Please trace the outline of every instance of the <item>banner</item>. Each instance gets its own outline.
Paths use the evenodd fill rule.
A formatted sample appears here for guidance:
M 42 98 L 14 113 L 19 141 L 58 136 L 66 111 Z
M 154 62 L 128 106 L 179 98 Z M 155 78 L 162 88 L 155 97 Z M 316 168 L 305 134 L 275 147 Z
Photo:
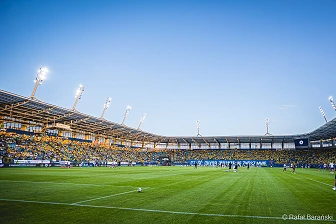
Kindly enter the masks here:
M 229 163 L 233 164 L 237 163 L 239 167 L 240 166 L 247 166 L 248 162 L 250 165 L 251 166 L 269 166 L 270 164 L 270 160 L 189 160 L 187 161 L 189 165 L 195 165 L 196 162 L 199 166 L 220 166 L 221 164 L 227 166 L 229 165 Z
M 16 159 L 12 160 L 15 161 L 12 163 L 17 164 L 48 164 L 51 162 L 48 160 L 14 160 Z

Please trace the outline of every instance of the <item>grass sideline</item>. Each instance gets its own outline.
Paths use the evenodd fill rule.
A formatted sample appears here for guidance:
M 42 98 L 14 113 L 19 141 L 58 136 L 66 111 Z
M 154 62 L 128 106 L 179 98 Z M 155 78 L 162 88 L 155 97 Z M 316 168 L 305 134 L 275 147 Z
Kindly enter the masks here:
M 297 174 L 292 174 L 288 171 L 284 173 L 281 168 L 240 168 L 237 173 L 229 172 L 222 172 L 227 169 L 208 167 L 154 167 L 122 167 L 120 168 L 93 167 L 89 168 L 0 168 L 0 216 L 1 223 L 149 223 L 336 223 L 336 191 L 332 190 L 334 178 L 329 172 L 319 172 L 315 169 L 297 169 Z M 332 216 L 332 220 L 322 221 L 316 219 L 322 216 Z M 137 192 L 138 187 L 144 188 L 141 194 Z

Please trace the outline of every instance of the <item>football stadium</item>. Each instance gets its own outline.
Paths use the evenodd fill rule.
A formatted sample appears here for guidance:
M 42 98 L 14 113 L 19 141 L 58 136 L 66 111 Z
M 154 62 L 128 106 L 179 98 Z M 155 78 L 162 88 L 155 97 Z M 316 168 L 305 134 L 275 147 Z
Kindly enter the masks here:
M 14 1 L 0 0 L 0 118 L 0 223 L 12 224 L 49 223 L 212 223 L 300 224 L 336 223 L 336 106 L 335 102 L 336 2 L 331 0 L 216 1 L 160 1 L 142 0 L 106 1 L 100 0 Z
M 258 136 L 204 136 L 168 137 L 145 132 L 140 129 L 144 116 L 137 129 L 106 120 L 103 116 L 108 107 L 109 99 L 107 99 L 102 116 L 96 117 L 84 114 L 73 108 L 67 109 L 41 101 L 34 96 L 26 97 L 0 90 L 1 132 L 0 136 L 1 158 L 0 182 L 1 190 L 1 218 L 4 223 L 52 223 L 56 222 L 75 223 L 83 222 L 142 223 L 184 223 L 188 222 L 205 223 L 280 223 L 293 221 L 305 223 L 310 222 L 335 222 L 334 214 L 335 210 L 334 166 L 336 159 L 336 117 L 310 133 L 278 136 L 269 134 Z M 37 77 L 33 95 L 41 79 L 42 68 Z M 75 105 L 82 94 L 78 92 Z M 123 122 L 126 118 L 130 108 L 128 106 Z

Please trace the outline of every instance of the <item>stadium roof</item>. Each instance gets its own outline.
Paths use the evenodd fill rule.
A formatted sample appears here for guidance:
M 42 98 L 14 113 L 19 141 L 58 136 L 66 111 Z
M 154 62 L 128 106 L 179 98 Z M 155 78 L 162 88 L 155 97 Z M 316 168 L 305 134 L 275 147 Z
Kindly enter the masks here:
M 216 136 L 208 137 L 198 136 L 174 137 L 162 136 L 150 133 L 103 119 L 84 114 L 78 111 L 64 108 L 43 102 L 35 98 L 20 96 L 0 89 L 0 116 L 3 116 L 18 119 L 24 124 L 30 121 L 47 125 L 57 124 L 69 125 L 72 130 L 83 131 L 104 136 L 109 136 L 120 139 L 143 142 L 166 143 L 171 143 L 194 144 L 198 145 L 203 144 L 218 143 L 290 143 L 299 138 L 309 138 L 313 141 L 336 138 L 336 118 L 320 127 L 312 132 L 304 134 L 275 136 L 271 135 L 259 136 Z
M 24 123 L 28 121 L 32 121 L 46 125 L 59 124 L 69 125 L 72 130 L 79 130 L 101 135 L 106 136 L 111 136 L 122 139 L 131 139 L 137 141 L 146 141 L 155 142 L 162 137 L 139 130 L 103 119 L 84 114 L 76 110 L 68 109 L 49 104 L 41 101 L 35 98 L 21 96 L 1 90 L 0 91 L 0 116 L 4 116 L 19 119 Z

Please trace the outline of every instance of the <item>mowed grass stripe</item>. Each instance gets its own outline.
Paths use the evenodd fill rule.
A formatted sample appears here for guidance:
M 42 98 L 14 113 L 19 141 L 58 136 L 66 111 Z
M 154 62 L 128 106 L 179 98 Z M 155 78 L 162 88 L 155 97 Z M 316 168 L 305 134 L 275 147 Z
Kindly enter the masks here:
M 147 205 L 146 208 L 156 208 L 161 209 L 172 208 L 179 208 L 179 211 L 186 211 L 199 212 L 219 194 L 222 189 L 224 178 L 220 170 L 215 171 L 213 170 L 206 170 L 206 175 L 204 175 L 200 178 L 190 180 L 186 179 L 186 181 L 175 186 L 167 190 L 164 187 L 159 189 L 154 189 L 159 191 L 157 193 L 163 195 L 162 200 L 158 201 L 153 200 L 153 202 Z M 192 173 L 196 174 L 200 172 L 205 172 L 199 170 L 193 170 Z
M 267 195 L 265 194 L 265 190 L 263 186 L 263 182 L 265 182 L 260 173 L 263 173 L 263 169 L 256 168 L 249 170 L 245 168 L 240 168 L 237 173 L 230 173 L 226 176 L 224 181 L 222 190 L 218 196 L 209 203 L 206 209 L 212 211 L 217 211 L 219 206 L 221 207 L 221 211 L 226 214 L 253 215 L 266 216 L 271 214 L 268 208 L 261 210 L 260 207 L 264 207 L 267 203 Z M 268 183 L 270 177 L 266 177 Z
M 331 175 L 307 169 L 298 170 L 297 174 L 283 173 L 281 168 L 251 168 L 248 172 L 247 168 L 239 168 L 237 173 L 225 172 L 221 168 L 203 167 L 196 169 L 192 167 L 123 167 L 119 169 L 104 168 L 82 168 L 63 169 L 51 168 L 46 175 L 40 175 L 49 169 L 30 168 L 24 169 L 0 169 L 0 179 L 6 180 L 11 179 L 19 182 L 0 181 L 0 190 L 3 199 L 27 201 L 22 203 L 2 200 L 1 206 L 13 206 L 13 211 L 17 209 L 28 217 L 27 223 L 36 223 L 32 220 L 29 222 L 29 217 L 35 217 L 35 213 L 43 212 L 44 208 L 33 202 L 51 202 L 50 206 L 55 206 L 59 203 L 66 205 L 87 200 L 82 206 L 89 206 L 85 212 L 89 212 L 86 217 L 93 216 L 101 212 L 92 208 L 110 208 L 115 221 L 122 220 L 126 223 L 132 223 L 132 217 L 127 217 L 127 210 L 137 212 L 137 223 L 165 223 L 169 221 L 176 223 L 203 223 L 208 222 L 223 223 L 232 221 L 238 223 L 288 223 L 281 220 L 282 214 L 307 214 L 318 215 L 327 214 L 334 215 L 336 194 L 328 186 L 306 179 L 310 177 L 326 182 L 332 182 Z M 48 174 L 53 181 L 70 182 L 72 173 L 74 182 L 84 184 L 80 186 L 68 184 L 48 184 L 20 183 L 20 176 L 26 178 L 26 173 L 30 173 L 30 181 L 48 180 Z M 2 210 L 1 215 L 7 221 L 9 216 L 16 216 L 11 210 Z M 138 194 L 135 187 L 133 193 L 132 186 L 151 187 Z M 75 213 L 84 211 L 78 207 L 73 207 L 72 215 L 81 218 Z M 65 208 L 57 206 L 58 211 L 68 218 Z M 108 186 L 89 186 L 89 184 L 105 184 Z M 277 217 L 277 219 L 252 218 L 257 217 Z M 123 184 L 128 187 L 114 187 Z M 31 212 L 30 207 L 34 210 L 37 206 L 39 209 Z M 37 172 L 36 179 L 32 174 Z M 30 204 L 24 207 L 21 203 Z M 181 218 L 175 218 L 176 213 Z M 115 210 L 120 210 L 116 214 Z
M 117 187 L 135 187 L 133 186 L 119 186 L 115 185 L 101 184 L 93 184 L 77 183 L 63 182 L 59 182 L 41 181 L 29 181 L 11 180 L 0 180 L 0 182 L 4 182 L 21 183 L 39 184 L 45 184 L 68 185 L 88 186 L 101 187 L 108 187 L 106 186 L 112 187 L 110 186 Z
M 288 172 L 283 172 L 279 169 L 273 169 L 275 170 L 268 169 L 275 174 L 274 175 L 280 184 L 274 189 L 274 192 L 277 192 L 278 204 L 280 207 L 279 212 L 287 214 L 294 214 L 293 210 L 297 214 L 312 214 L 316 215 L 320 214 L 328 214 L 333 215 L 334 211 L 333 207 L 335 203 L 336 195 L 331 189 L 325 186 L 318 183 L 313 182 L 307 179 L 305 173 L 312 171 L 310 170 L 302 170 L 294 174 Z
M 103 188 L 100 186 L 74 185 L 34 184 L 30 183 L 10 182 L 11 183 L 1 184 L 0 186 L 1 190 L 1 194 L 14 199 L 21 199 L 23 198 L 27 200 L 56 200 L 62 202 L 69 202 L 71 201 L 76 202 L 100 197 L 103 195 L 116 195 L 122 193 L 131 189 L 136 189 L 138 188 L 128 186 L 124 187 L 117 187 L 111 186 Z
M 107 203 L 109 205 L 119 205 L 119 201 L 125 202 L 127 206 L 142 206 L 148 209 L 156 208 L 165 209 L 178 207 L 182 211 L 190 211 L 195 212 L 202 211 L 207 211 L 211 206 L 214 211 L 218 210 L 218 206 L 222 205 L 221 210 L 231 214 L 256 214 L 252 212 L 260 212 L 260 205 L 267 202 L 267 200 L 263 190 L 257 189 L 253 189 L 254 185 L 250 186 L 245 183 L 250 182 L 252 183 L 257 182 L 257 185 L 261 185 L 264 178 L 257 176 L 257 171 L 263 172 L 263 169 L 258 168 L 248 171 L 244 169 L 237 173 L 229 172 L 228 173 L 224 172 L 220 169 L 206 168 L 190 170 L 193 176 L 199 173 L 203 175 L 206 174 L 197 180 L 193 179 L 192 181 L 185 180 L 175 185 L 173 189 L 169 188 L 166 186 L 154 188 L 149 195 L 146 193 L 139 195 L 135 195 L 132 199 L 128 198 L 120 197 L 120 201 L 115 198 L 110 200 L 98 201 L 93 204 L 103 205 Z M 251 203 L 247 199 L 254 198 L 247 192 L 252 191 L 260 198 L 256 201 L 251 199 Z M 266 211 L 263 215 L 271 214 L 270 209 L 266 210 Z M 273 176 L 267 176 L 265 181 L 269 182 L 269 180 Z M 260 204 L 258 206 L 254 206 L 256 202 Z M 245 206 L 245 209 L 241 209 Z
M 18 202 L 25 203 L 32 203 L 41 204 L 56 205 L 71 206 L 84 207 L 93 208 L 114 209 L 121 210 L 138 211 L 145 212 L 162 213 L 175 214 L 182 215 L 203 216 L 215 216 L 220 217 L 237 218 L 258 219 L 266 219 L 283 220 L 283 218 L 274 216 L 275 217 L 269 216 L 252 216 L 254 215 L 248 216 L 240 215 L 224 214 L 202 213 L 192 212 L 170 211 L 154 209 L 132 208 L 123 207 L 105 206 L 92 205 L 80 204 L 72 204 L 56 202 L 33 201 L 21 200 L 4 199 L 0 198 L 0 201 Z M 331 222 L 335 222 L 336 220 L 322 220 L 302 219 L 305 221 L 317 221 L 319 222 L 324 221 Z M 291 220 L 287 220 L 285 221 L 289 221 Z
M 145 190 L 140 194 L 136 194 L 131 197 L 123 197 L 122 195 L 116 198 L 97 201 L 93 204 L 103 205 L 107 203 L 109 205 L 120 205 L 121 200 L 125 206 L 141 206 L 148 209 L 157 208 L 164 209 L 168 207 L 171 208 L 176 208 L 178 205 L 181 210 L 182 207 L 189 211 L 195 205 L 200 205 L 196 199 L 200 196 L 199 191 L 203 194 L 208 192 L 205 186 L 207 185 L 211 186 L 213 180 L 218 174 L 219 170 L 216 171 L 205 168 L 203 169 L 190 169 L 178 170 L 175 172 L 182 172 L 183 176 L 187 172 L 200 175 L 202 176 L 192 175 L 188 178 L 184 177 L 177 178 L 175 174 L 169 177 L 166 176 L 162 178 L 155 176 L 151 179 L 146 179 L 147 183 L 142 183 L 147 186 L 151 186 L 150 191 Z

